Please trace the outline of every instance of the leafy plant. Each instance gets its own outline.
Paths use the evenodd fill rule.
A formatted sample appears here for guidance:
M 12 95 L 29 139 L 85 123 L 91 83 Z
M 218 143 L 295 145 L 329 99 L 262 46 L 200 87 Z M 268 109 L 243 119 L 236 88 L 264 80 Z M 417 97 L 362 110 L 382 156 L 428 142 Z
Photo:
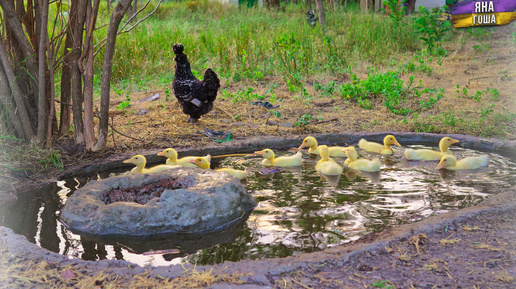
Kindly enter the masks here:
M 256 93 L 252 87 L 246 87 L 248 88 L 243 88 L 238 91 L 235 93 L 229 92 L 227 89 L 221 90 L 222 98 L 226 100 L 231 100 L 232 102 L 249 101 L 262 100 L 266 97 L 265 96 L 270 90 L 267 91 L 265 95 L 260 95 Z
M 130 94 L 126 94 L 125 98 L 120 104 L 115 106 L 119 111 L 125 111 L 127 107 L 129 107 L 131 106 L 130 101 L 131 101 Z M 123 91 L 121 91 L 115 90 L 115 92 L 120 96 Z
M 489 88 L 487 89 L 486 90 L 487 94 L 489 94 L 493 100 L 498 100 L 500 95 L 500 91 L 499 93 L 498 89 L 494 88 Z
M 401 5 L 400 1 L 396 0 L 384 0 L 382 4 L 385 6 L 387 6 L 388 10 L 387 10 L 383 8 L 381 9 L 388 14 L 391 19 L 395 24 L 396 27 L 399 27 L 402 20 L 405 14 L 407 7 L 402 5 Z
M 296 87 L 302 87 L 302 83 L 300 80 L 300 65 L 299 63 L 300 55 L 302 51 L 301 42 L 297 40 L 294 33 L 287 34 L 283 32 L 275 42 L 278 47 L 277 52 L 281 64 L 281 68 L 284 74 L 286 80 L 289 86 L 289 90 L 293 92 L 296 90 Z
M 336 86 L 336 82 L 335 81 L 331 81 L 324 85 L 317 83 L 315 83 L 314 86 L 315 90 L 320 91 L 321 91 L 323 95 L 330 96 L 331 96 L 335 93 L 337 88 Z
M 426 7 L 420 5 L 419 10 L 419 15 L 414 22 L 414 27 L 419 35 L 419 38 L 424 42 L 426 46 L 428 51 L 435 55 L 446 55 L 447 51 L 442 48 L 441 41 L 443 37 L 451 28 L 451 23 L 448 21 L 444 21 L 439 18 L 444 12 L 443 8 L 436 9 L 438 10 L 434 12 L 429 11 Z
M 322 120 L 322 119 L 315 117 L 308 113 L 304 113 L 303 115 L 299 117 L 295 124 L 295 126 L 299 127 L 303 127 L 307 125 L 311 122 L 317 119 L 318 120 Z
M 494 112 L 494 109 L 493 109 L 495 106 L 496 105 L 492 104 L 487 107 L 481 107 L 480 110 L 480 118 L 484 118 L 488 116 L 490 114 Z

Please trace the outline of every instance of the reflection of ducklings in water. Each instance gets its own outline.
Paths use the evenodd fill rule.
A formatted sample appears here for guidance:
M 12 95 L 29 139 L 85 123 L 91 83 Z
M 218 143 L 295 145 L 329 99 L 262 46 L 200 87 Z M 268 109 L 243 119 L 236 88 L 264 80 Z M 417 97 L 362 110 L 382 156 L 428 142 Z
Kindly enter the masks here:
M 377 153 L 385 155 L 390 155 L 394 154 L 394 150 L 391 147 L 392 144 L 402 147 L 393 135 L 386 135 L 383 141 L 384 145 L 374 142 L 368 141 L 364 139 L 361 139 L 358 143 L 359 148 L 369 152 Z
M 136 155 L 129 159 L 122 162 L 126 163 L 130 163 L 135 165 L 137 166 L 130 171 L 131 174 L 142 173 L 152 173 L 161 172 L 175 167 L 177 166 L 163 165 L 158 165 L 154 167 L 147 169 L 145 168 L 146 162 L 146 158 L 142 155 Z
M 376 184 L 380 183 L 380 171 L 374 172 L 357 171 L 353 170 L 349 170 L 345 172 L 345 176 L 346 176 L 348 180 L 352 181 L 356 179 L 359 176 L 369 179 L 372 183 Z
M 448 149 L 451 145 L 459 142 L 459 141 L 450 137 L 443 137 L 439 143 L 439 147 L 440 151 L 436 151 L 429 149 L 411 149 L 409 148 L 405 149 L 404 154 L 407 160 L 417 160 L 430 161 L 441 160 L 442 157 L 446 155 L 452 155 L 451 151 Z
M 487 166 L 489 159 L 487 155 L 472 157 L 468 157 L 458 160 L 452 155 L 444 155 L 441 159 L 436 169 L 460 170 L 471 169 L 477 169 L 484 166 Z
M 333 159 L 329 158 L 329 150 L 327 146 L 326 145 L 322 145 L 320 146 L 319 147 L 319 151 L 321 158 L 316 165 L 315 168 L 316 171 L 322 174 L 331 176 L 335 175 L 339 175 L 342 174 L 343 168 L 334 161 Z
M 263 165 L 268 166 L 289 167 L 287 166 L 301 166 L 302 162 L 302 154 L 299 150 L 295 155 L 289 156 L 285 156 L 277 157 L 276 159 L 274 152 L 270 149 L 266 149 L 262 150 L 253 153 L 261 156 L 265 159 L 262 162 Z
M 329 186 L 333 187 L 337 187 L 340 180 L 342 174 L 336 175 L 330 175 L 320 174 L 321 178 L 325 180 L 328 184 Z
M 381 165 L 379 160 L 377 159 L 371 160 L 373 161 L 363 158 L 358 158 L 358 154 L 353 146 L 343 149 L 344 153 L 345 152 L 349 159 L 348 168 L 351 169 L 358 171 L 373 172 L 379 171 Z
M 318 142 L 317 141 L 314 137 L 310 136 L 309 136 L 304 139 L 302 143 L 298 149 L 303 149 L 301 148 L 308 147 L 308 152 L 309 154 L 316 155 L 320 154 L 319 150 L 320 146 L 318 146 Z M 346 156 L 344 152 L 341 150 L 345 148 L 344 147 L 340 147 L 337 146 L 333 147 L 328 147 L 329 155 L 329 157 L 344 157 Z

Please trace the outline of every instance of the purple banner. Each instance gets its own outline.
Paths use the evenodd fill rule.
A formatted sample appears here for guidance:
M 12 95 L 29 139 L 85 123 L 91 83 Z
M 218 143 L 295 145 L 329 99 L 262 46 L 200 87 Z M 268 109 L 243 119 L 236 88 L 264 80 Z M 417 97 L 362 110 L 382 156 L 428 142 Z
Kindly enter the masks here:
M 491 1 L 465 1 L 454 4 L 451 10 L 451 15 L 467 14 L 490 13 L 508 12 L 512 12 L 516 10 L 516 0 L 493 0 Z M 491 6 L 494 10 L 488 10 Z

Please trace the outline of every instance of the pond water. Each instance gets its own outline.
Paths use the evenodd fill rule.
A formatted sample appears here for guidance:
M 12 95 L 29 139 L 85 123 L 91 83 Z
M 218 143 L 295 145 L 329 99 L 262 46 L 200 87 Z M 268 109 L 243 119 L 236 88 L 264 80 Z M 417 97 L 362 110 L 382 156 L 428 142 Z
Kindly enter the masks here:
M 59 220 L 59 214 L 68 196 L 91 179 L 104 178 L 116 172 L 107 172 L 79 179 L 69 179 L 51 184 L 37 191 L 22 194 L 15 203 L 0 208 L 0 225 L 9 227 L 41 247 L 67 256 L 86 260 L 121 259 L 141 265 L 167 265 L 187 262 L 200 265 L 242 260 L 289 256 L 305 252 L 311 252 L 353 241 L 370 232 L 378 232 L 388 227 L 420 220 L 426 217 L 474 205 L 491 195 L 516 184 L 516 167 L 514 162 L 497 154 L 490 154 L 489 166 L 478 170 L 458 171 L 435 171 L 436 162 L 405 161 L 401 149 L 397 148 L 395 156 L 381 156 L 382 166 L 380 173 L 372 174 L 346 172 L 341 176 L 328 179 L 321 176 L 313 169 L 319 157 L 305 157 L 302 168 L 284 168 L 278 172 L 262 171 L 261 158 L 235 157 L 213 160 L 211 168 L 230 167 L 250 170 L 249 177 L 241 182 L 258 201 L 258 205 L 249 217 L 228 226 L 221 232 L 207 234 L 164 235 L 146 238 L 134 238 L 110 236 L 100 238 L 72 233 Z M 454 155 L 458 158 L 483 154 L 469 149 L 453 148 Z M 362 156 L 369 158 L 376 156 L 359 151 Z M 425 146 L 407 146 L 414 148 L 425 148 Z M 336 158 L 340 163 L 345 159 Z M 287 152 L 276 152 L 281 155 Z

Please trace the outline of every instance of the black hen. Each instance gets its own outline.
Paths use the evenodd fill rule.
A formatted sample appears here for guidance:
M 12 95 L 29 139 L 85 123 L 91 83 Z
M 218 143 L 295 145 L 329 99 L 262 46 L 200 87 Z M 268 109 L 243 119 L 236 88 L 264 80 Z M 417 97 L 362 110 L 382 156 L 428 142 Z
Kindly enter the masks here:
M 183 108 L 183 112 L 190 116 L 187 122 L 195 123 L 203 115 L 209 112 L 213 109 L 213 102 L 216 98 L 218 89 L 220 88 L 220 81 L 216 73 L 210 68 L 207 69 L 204 74 L 204 80 L 200 81 L 192 74 L 187 57 L 183 52 L 184 48 L 182 44 L 174 44 L 173 49 L 175 55 L 176 67 L 173 83 L 173 88 L 174 94 Z

